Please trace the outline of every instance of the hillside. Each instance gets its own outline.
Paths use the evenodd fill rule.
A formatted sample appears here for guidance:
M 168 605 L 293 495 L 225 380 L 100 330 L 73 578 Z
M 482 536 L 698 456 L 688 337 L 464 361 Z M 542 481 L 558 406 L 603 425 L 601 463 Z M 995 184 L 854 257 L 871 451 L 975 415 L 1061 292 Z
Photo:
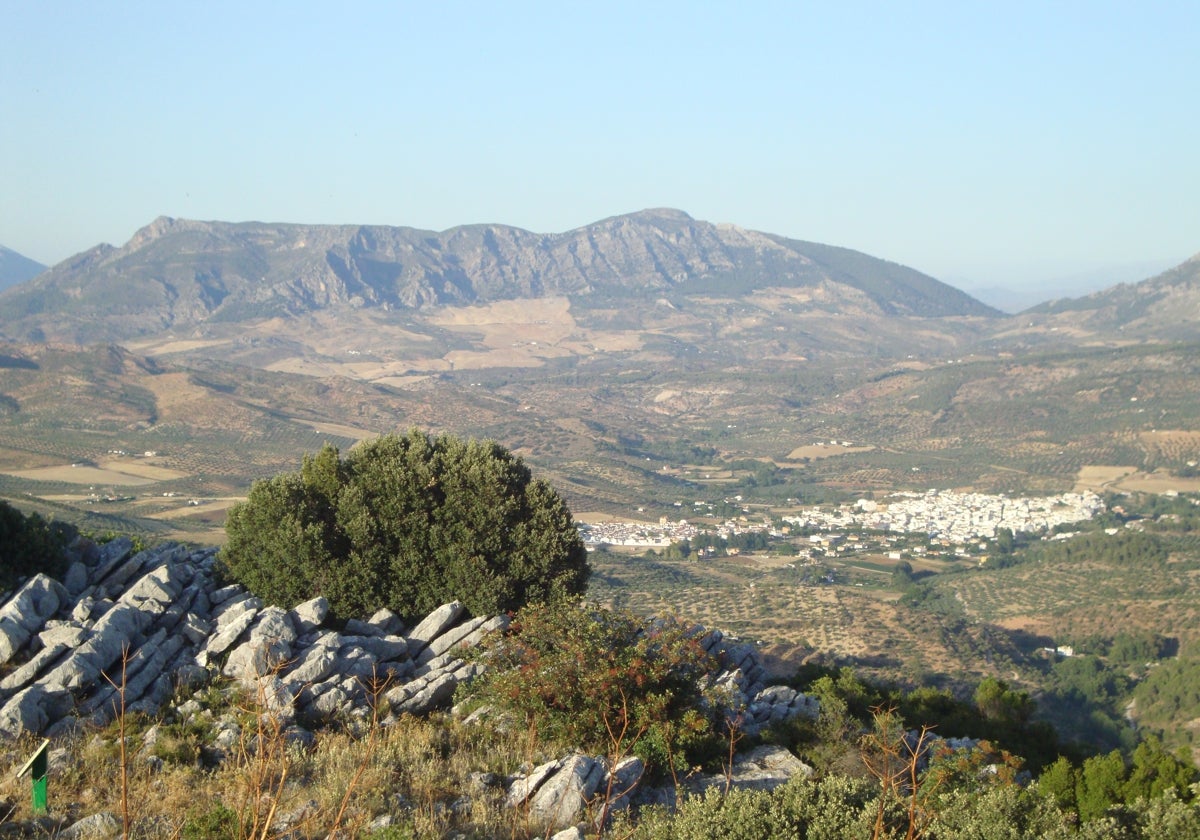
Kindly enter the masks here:
M 1096 341 L 1119 342 L 1144 341 L 1195 341 L 1200 320 L 1200 253 L 1179 265 L 1148 279 L 1132 284 L 1123 283 L 1082 297 L 1054 300 L 1032 308 L 1014 317 L 1009 325 L 996 333 L 1001 340 L 1038 335 L 1048 339 L 1052 331 L 1054 341 Z
M 0 245 L 0 291 L 32 279 L 47 268 L 43 265 L 12 250 Z
M 120 248 L 102 244 L 52 268 L 35 281 L 0 297 L 0 328 L 9 338 L 83 343 L 126 340 L 170 330 L 183 334 L 198 326 L 345 309 L 389 311 L 494 303 L 498 301 L 565 296 L 582 309 L 666 297 L 716 295 L 739 297 L 769 288 L 808 290 L 807 308 L 888 316 L 995 316 L 994 310 L 919 272 L 855 252 L 699 221 L 677 210 L 650 210 L 600 221 L 566 233 L 539 234 L 501 225 L 473 225 L 439 232 L 397 227 L 204 222 L 159 217 Z

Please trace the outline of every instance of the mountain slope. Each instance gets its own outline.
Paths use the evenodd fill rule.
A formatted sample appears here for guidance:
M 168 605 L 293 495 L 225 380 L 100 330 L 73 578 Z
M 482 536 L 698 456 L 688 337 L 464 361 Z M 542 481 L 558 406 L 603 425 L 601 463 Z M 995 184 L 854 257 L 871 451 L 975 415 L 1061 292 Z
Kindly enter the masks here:
M 698 221 L 678 210 L 652 210 L 610 218 L 565 233 L 541 234 L 499 225 L 473 225 L 437 232 L 398 227 L 206 222 L 160 218 L 141 230 L 121 249 L 103 244 L 58 265 L 23 287 L 0 295 L 0 329 L 11 338 L 81 342 L 116 341 L 211 322 L 238 322 L 257 318 L 299 315 L 329 308 L 418 309 L 560 295 L 596 305 L 675 294 L 742 294 L 767 287 L 820 288 L 826 305 L 836 308 L 840 300 L 877 314 L 928 317 L 998 314 L 965 294 L 912 270 L 852 251 Z
M 1134 284 L 1121 284 L 1078 298 L 1055 300 L 1033 308 L 1020 315 L 1018 319 L 1037 327 L 1069 328 L 1074 332 L 1125 339 L 1164 340 L 1195 340 L 1200 319 L 1200 253 L 1179 265 L 1155 276 Z
M 32 279 L 46 269 L 44 265 L 28 258 L 12 250 L 0 245 L 0 291 Z

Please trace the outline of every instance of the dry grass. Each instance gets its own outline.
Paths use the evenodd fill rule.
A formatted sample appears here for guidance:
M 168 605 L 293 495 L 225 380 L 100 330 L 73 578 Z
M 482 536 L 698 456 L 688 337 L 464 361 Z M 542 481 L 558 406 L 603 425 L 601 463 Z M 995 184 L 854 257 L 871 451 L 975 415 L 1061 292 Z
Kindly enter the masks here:
M 354 722 L 320 731 L 312 750 L 288 742 L 280 725 L 250 709 L 242 710 L 242 736 L 221 765 L 209 768 L 196 761 L 195 737 L 178 734 L 179 728 L 160 727 L 157 746 L 143 748 L 150 721 L 131 717 L 127 720 L 131 837 L 159 839 L 198 836 L 225 809 L 240 816 L 241 828 L 231 830 L 234 838 L 282 837 L 285 827 L 301 836 L 367 837 L 372 820 L 389 814 L 399 833 L 388 836 L 442 837 L 452 832 L 499 838 L 535 837 L 524 812 L 503 808 L 503 788 L 480 785 L 478 773 L 493 773 L 498 779 L 516 772 L 522 764 L 545 761 L 533 739 L 507 736 L 490 737 L 478 727 L 465 727 L 448 717 L 402 718 L 388 725 Z M 121 763 L 115 723 L 102 730 L 92 730 L 54 741 L 50 777 L 50 817 L 65 824 L 100 811 L 121 815 Z M 6 773 L 0 778 L 0 798 L 17 804 L 10 821 L 31 820 L 28 781 Z M 24 737 L 9 745 L 9 761 L 19 764 L 39 739 Z

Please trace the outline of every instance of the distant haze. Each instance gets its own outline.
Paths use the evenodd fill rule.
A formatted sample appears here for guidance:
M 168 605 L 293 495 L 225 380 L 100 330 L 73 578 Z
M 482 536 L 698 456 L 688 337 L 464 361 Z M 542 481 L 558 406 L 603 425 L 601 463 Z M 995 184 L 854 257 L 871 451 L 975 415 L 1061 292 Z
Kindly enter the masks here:
M 1179 259 L 1152 261 L 1096 267 L 1076 273 L 1060 274 L 1050 270 L 1029 270 L 1013 274 L 1011 283 L 1002 282 L 991 285 L 976 285 L 962 278 L 938 278 L 1003 312 L 1017 313 L 1036 305 L 1060 298 L 1079 297 L 1123 283 L 1136 283 L 1154 276 L 1183 261 Z

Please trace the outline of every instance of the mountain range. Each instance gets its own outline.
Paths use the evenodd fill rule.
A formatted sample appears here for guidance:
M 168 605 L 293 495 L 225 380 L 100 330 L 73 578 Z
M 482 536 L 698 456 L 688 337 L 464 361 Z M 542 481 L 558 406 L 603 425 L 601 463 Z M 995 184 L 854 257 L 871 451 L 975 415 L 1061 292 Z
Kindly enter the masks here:
M 487 306 L 510 300 L 567 299 L 574 319 L 613 325 L 613 312 L 649 331 L 670 311 L 672 320 L 727 320 L 710 305 L 718 300 L 732 306 L 758 297 L 755 317 L 780 318 L 784 333 L 802 336 L 798 352 L 857 352 L 856 325 L 878 338 L 861 344 L 871 354 L 938 352 L 974 340 L 1019 344 L 1069 341 L 1190 340 L 1200 319 L 1200 257 L 1140 283 L 1120 285 L 1082 297 L 1048 302 L 1011 318 L 955 288 L 905 266 L 846 249 L 694 219 L 680 210 L 653 209 L 606 219 L 564 233 L 540 234 L 505 225 L 470 225 L 439 232 L 403 227 L 216 222 L 159 217 L 121 246 L 99 245 L 48 269 L 7 250 L 0 251 L 0 278 L 18 284 L 0 294 L 0 336 L 10 340 L 72 343 L 129 342 L 159 335 L 205 338 L 239 324 L 322 317 L 405 319 L 447 308 Z M 773 293 L 776 305 L 761 305 Z
M 0 323 L 8 338 L 75 342 L 116 341 L 205 324 L 302 315 L 328 309 L 425 310 L 438 306 L 478 305 L 505 300 L 566 296 L 583 307 L 682 295 L 738 295 L 766 288 L 809 289 L 814 306 L 834 310 L 850 307 L 885 316 L 996 316 L 996 311 L 958 290 L 911 269 L 849 250 L 695 220 L 677 210 L 650 210 L 600 221 L 562 234 L 539 234 L 500 225 L 473 225 L 437 232 L 397 227 L 204 222 L 161 217 L 142 229 L 123 247 L 101 245 L 65 261 L 0 298 Z

